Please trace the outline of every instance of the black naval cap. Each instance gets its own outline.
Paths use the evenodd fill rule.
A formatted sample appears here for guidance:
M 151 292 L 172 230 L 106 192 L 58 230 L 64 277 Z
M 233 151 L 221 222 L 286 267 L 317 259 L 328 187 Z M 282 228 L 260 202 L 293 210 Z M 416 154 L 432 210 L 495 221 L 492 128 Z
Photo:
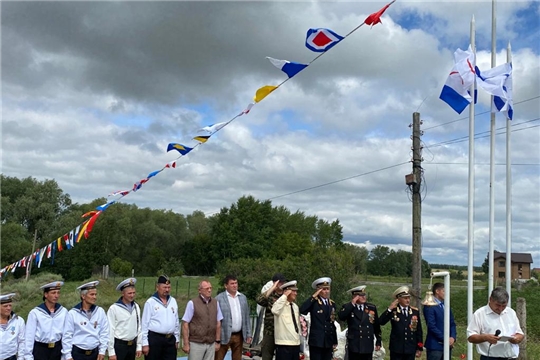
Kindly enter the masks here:
M 168 276 L 166 275 L 159 275 L 157 283 L 160 284 L 164 284 L 168 285 L 170 284 L 170 280 Z

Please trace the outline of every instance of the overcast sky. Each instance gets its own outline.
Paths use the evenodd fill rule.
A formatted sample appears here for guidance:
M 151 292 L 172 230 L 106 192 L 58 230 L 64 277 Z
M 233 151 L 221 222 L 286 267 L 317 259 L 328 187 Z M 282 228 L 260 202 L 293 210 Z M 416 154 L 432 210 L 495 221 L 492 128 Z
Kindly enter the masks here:
M 332 221 L 338 218 L 344 229 L 344 240 L 369 248 L 379 245 L 411 251 L 411 202 L 403 176 L 411 172 L 411 128 L 413 111 L 422 113 L 424 186 L 422 209 L 423 257 L 431 263 L 467 264 L 468 110 L 459 115 L 437 98 L 453 63 L 453 51 L 469 46 L 469 22 L 474 15 L 476 21 L 477 63 L 482 70 L 490 67 L 491 33 L 491 1 L 396 1 L 374 28 L 362 27 L 222 131 L 178 161 L 177 169 L 167 169 L 121 201 L 155 209 L 169 209 L 186 215 L 198 209 L 210 215 L 246 194 Z M 2 80 L 2 173 L 9 176 L 55 179 L 76 203 L 86 202 L 128 188 L 179 155 L 165 150 L 169 142 L 177 142 L 190 146 L 201 127 L 231 119 L 247 106 L 259 86 L 276 85 L 287 77 L 266 60 L 265 56 L 306 63 L 317 55 L 304 46 L 306 30 L 324 26 L 344 36 L 386 3 L 380 2 L 255 1 L 215 2 L 1 2 Z M 540 11 L 538 1 L 497 2 L 497 64 L 506 62 L 506 45 L 511 42 L 513 53 L 515 111 L 512 125 L 513 251 L 532 253 L 535 267 L 540 265 Z M 475 132 L 483 136 L 476 140 L 475 222 L 474 264 L 481 265 L 488 251 L 489 195 L 489 97 L 479 92 Z M 494 248 L 504 252 L 506 227 L 505 116 L 497 114 L 496 159 Z

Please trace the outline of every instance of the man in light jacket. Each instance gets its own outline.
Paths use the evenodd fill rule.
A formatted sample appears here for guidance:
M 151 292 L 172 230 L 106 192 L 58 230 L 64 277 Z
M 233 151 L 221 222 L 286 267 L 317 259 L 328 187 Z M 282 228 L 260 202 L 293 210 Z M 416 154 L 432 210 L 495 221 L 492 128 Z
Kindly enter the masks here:
M 298 360 L 300 355 L 300 327 L 299 308 L 295 302 L 297 295 L 297 281 L 290 281 L 282 285 L 283 295 L 273 304 L 272 311 L 275 317 L 275 333 L 276 355 L 276 360 Z

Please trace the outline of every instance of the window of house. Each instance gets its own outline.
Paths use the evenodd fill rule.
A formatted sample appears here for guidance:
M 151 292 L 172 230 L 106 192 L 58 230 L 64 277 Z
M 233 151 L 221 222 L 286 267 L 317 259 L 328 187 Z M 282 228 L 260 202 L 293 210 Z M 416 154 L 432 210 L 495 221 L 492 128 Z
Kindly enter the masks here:
M 505 266 L 505 262 L 506 261 L 502 260 L 500 261 L 499 262 L 499 267 L 504 267 Z
M 504 278 L 505 276 L 505 272 L 499 272 L 498 275 L 499 278 Z
M 522 271 L 523 270 L 522 267 L 523 267 L 522 264 L 519 264 L 518 267 L 518 271 Z

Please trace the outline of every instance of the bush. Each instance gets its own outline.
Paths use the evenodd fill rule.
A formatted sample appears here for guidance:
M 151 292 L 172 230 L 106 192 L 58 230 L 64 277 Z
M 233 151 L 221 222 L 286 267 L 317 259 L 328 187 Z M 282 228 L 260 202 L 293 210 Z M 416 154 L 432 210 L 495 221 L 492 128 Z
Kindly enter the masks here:
M 111 262 L 110 267 L 111 271 L 121 276 L 126 277 L 131 276 L 133 266 L 129 261 L 123 260 L 120 258 L 113 258 Z

